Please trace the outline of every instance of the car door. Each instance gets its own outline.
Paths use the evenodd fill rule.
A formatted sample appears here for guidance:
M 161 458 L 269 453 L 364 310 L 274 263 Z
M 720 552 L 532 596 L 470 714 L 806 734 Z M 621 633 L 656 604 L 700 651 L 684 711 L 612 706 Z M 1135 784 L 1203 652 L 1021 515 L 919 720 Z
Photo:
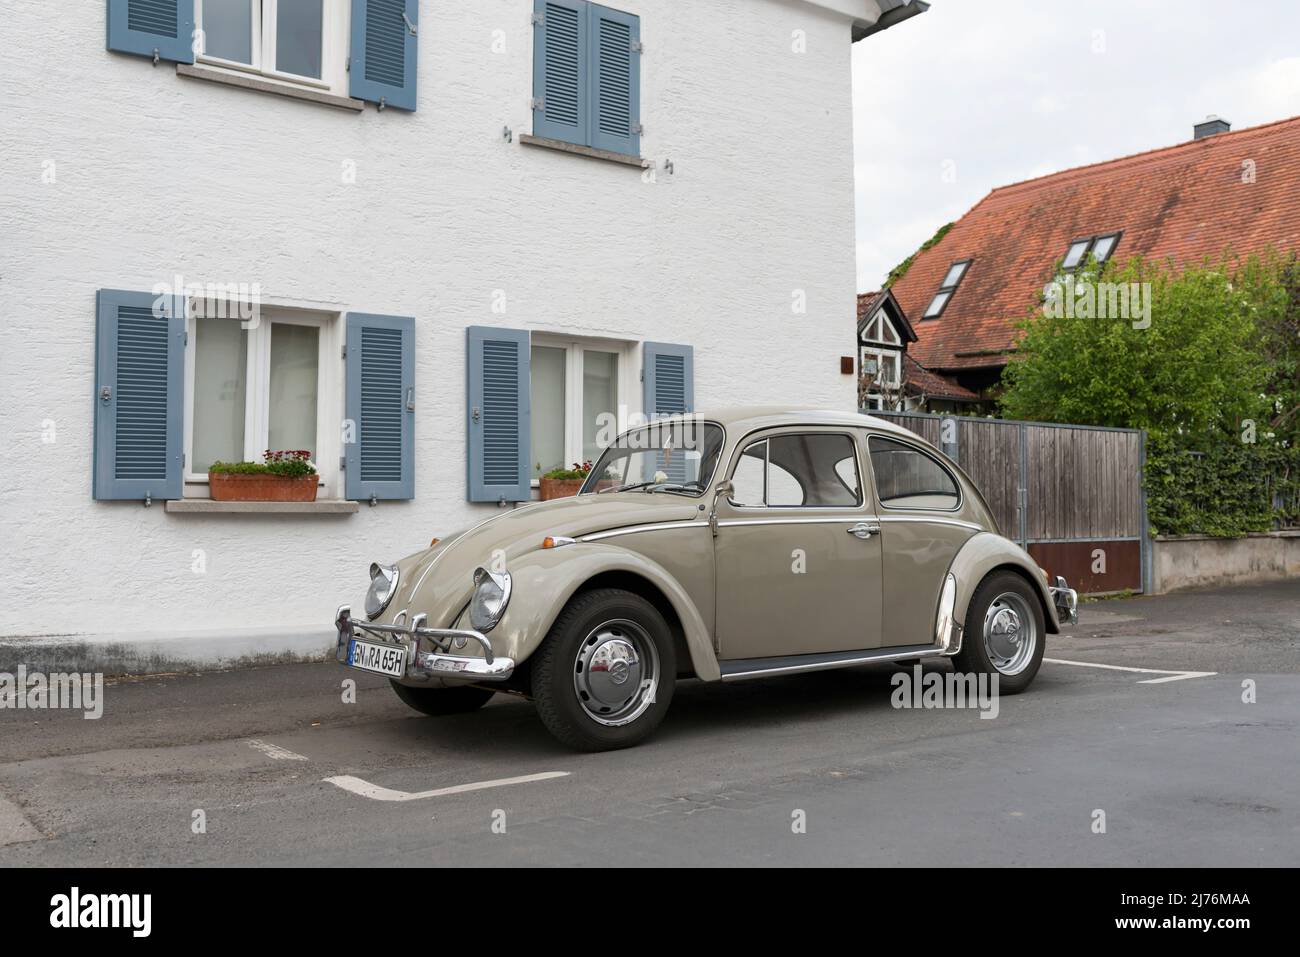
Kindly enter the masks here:
M 867 441 L 878 516 L 884 569 L 884 593 L 890 597 L 883 608 L 882 645 L 886 647 L 932 644 L 941 587 L 959 548 L 981 528 L 965 515 L 960 482 L 935 454 L 921 444 L 890 435 L 870 434 Z
M 721 659 L 731 660 L 871 649 L 880 646 L 882 572 L 879 527 L 865 487 L 864 448 L 861 434 L 853 430 L 808 427 L 768 431 L 745 437 L 733 454 L 727 474 L 735 487 L 732 495 L 717 502 L 717 535 L 714 541 L 716 578 L 716 627 Z

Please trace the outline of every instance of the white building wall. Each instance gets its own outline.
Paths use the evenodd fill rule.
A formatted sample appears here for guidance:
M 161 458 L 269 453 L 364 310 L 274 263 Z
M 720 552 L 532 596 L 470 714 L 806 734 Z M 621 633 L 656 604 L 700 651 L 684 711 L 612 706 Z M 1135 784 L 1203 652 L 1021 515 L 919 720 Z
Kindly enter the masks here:
M 0 581 L 9 614 L 0 635 L 328 626 L 337 603 L 360 600 L 370 559 L 393 559 L 493 511 L 466 503 L 465 326 L 482 324 L 586 336 L 694 344 L 696 407 L 784 402 L 853 409 L 855 382 L 837 368 L 856 323 L 849 20 L 798 0 L 622 0 L 611 4 L 641 16 L 643 156 L 675 167 L 648 180 L 636 168 L 520 145 L 532 122 L 532 0 L 477 0 L 471 5 L 425 0 L 421 5 L 418 112 L 351 112 L 178 76 L 173 65 L 105 51 L 104 2 L 59 3 L 56 21 L 46 0 L 5 0 L 0 62 L 6 86 L 0 147 L 0 413 L 7 441 L 0 476 Z M 190 515 L 91 498 L 95 293 L 100 288 L 148 290 L 178 274 L 190 281 L 258 283 L 267 298 L 416 317 L 416 497 L 334 517 Z M 506 314 L 491 311 L 496 289 L 506 294 Z M 341 176 L 345 161 L 355 162 L 355 184 Z

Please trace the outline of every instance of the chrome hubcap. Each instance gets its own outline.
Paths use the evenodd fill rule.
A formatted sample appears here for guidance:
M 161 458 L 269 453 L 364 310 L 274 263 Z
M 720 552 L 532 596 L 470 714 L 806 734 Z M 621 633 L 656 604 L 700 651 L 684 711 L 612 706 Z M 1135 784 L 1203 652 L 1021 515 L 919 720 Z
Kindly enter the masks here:
M 635 720 L 653 704 L 659 678 L 658 656 L 653 641 L 641 626 L 628 620 L 614 620 L 603 623 L 592 630 L 580 645 L 574 664 L 574 687 L 578 700 L 586 714 L 598 723 L 610 726 L 623 725 Z
M 1034 617 L 1024 598 L 1015 592 L 998 595 L 986 611 L 983 624 L 983 639 L 989 659 L 998 672 L 1007 675 L 1016 675 L 1025 669 L 1033 659 L 1038 641 L 1037 629 Z

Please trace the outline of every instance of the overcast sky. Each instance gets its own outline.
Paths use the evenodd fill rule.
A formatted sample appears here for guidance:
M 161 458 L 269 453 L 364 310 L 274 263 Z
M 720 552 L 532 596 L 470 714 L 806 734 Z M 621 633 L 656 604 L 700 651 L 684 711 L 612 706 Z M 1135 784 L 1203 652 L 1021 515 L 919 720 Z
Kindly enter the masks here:
M 993 188 L 1054 171 L 1190 140 L 1193 125 L 1213 112 L 1239 129 L 1300 114 L 1300 1 L 1284 0 L 934 0 L 928 12 L 854 45 L 854 89 L 858 289 L 877 290 L 888 271 L 947 222 L 956 220 Z

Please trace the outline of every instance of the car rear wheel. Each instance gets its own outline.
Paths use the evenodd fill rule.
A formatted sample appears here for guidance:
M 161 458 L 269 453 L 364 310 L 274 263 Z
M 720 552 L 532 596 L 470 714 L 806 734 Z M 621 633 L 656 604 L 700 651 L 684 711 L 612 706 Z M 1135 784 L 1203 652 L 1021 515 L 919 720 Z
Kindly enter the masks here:
M 394 691 L 403 702 L 412 708 L 424 714 L 432 716 L 443 716 L 474 711 L 486 704 L 495 694 L 492 690 L 469 686 L 446 688 L 413 688 L 391 681 Z
M 568 746 L 583 751 L 603 751 L 632 746 L 647 737 L 662 720 L 672 699 L 676 670 L 674 647 L 670 629 L 659 611 L 643 597 L 620 589 L 598 589 L 577 595 L 560 614 L 532 661 L 532 693 L 541 721 L 556 738 Z
M 997 675 L 1000 693 L 1015 694 L 1025 690 L 1032 682 L 1041 664 L 1045 648 L 1045 620 L 1039 597 L 1025 579 L 1012 572 L 994 572 L 981 582 L 969 606 L 964 627 L 961 652 L 953 659 L 957 671 Z

